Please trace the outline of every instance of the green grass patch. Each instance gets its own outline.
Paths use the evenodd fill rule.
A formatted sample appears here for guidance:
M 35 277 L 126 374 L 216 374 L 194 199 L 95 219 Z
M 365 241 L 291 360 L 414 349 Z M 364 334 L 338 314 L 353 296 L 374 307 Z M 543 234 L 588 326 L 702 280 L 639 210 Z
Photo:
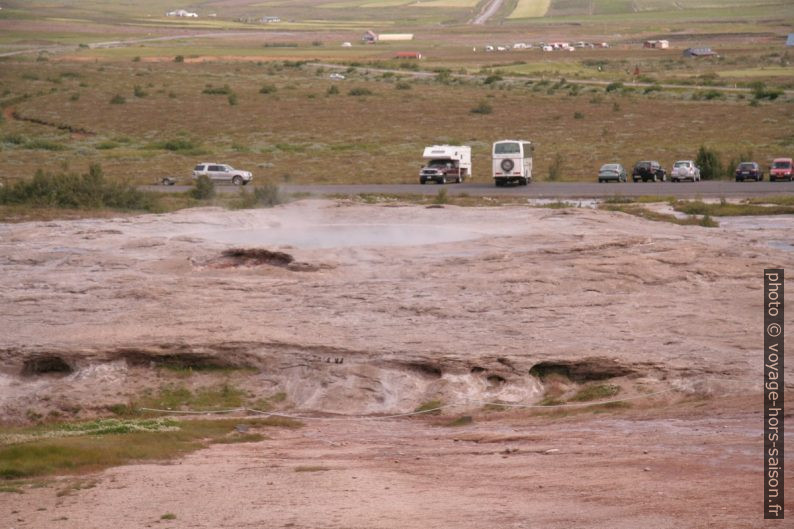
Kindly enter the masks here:
M 611 211 L 621 212 L 643 218 L 647 220 L 659 222 L 667 222 L 680 225 L 696 225 L 704 227 L 717 227 L 720 225 L 708 216 L 702 218 L 692 215 L 685 218 L 679 218 L 674 215 L 657 212 L 650 210 L 638 205 L 626 204 L 601 204 L 600 209 Z
M 174 514 L 172 513 L 165 513 L 159 518 L 162 520 L 174 520 L 178 517 Z
M 716 203 L 708 203 L 698 200 L 692 201 L 677 201 L 673 203 L 673 208 L 677 211 L 691 215 L 728 216 L 782 215 L 789 214 L 794 214 L 794 204 L 778 204 L 769 206 L 757 204 L 741 204 L 724 202 Z
M 445 426 L 452 427 L 458 427 L 468 425 L 473 423 L 473 417 L 469 415 L 463 415 L 452 420 L 446 423 Z
M 139 407 L 169 410 L 209 411 L 242 407 L 245 402 L 246 393 L 227 383 L 216 386 L 206 387 L 191 390 L 184 386 L 169 386 L 161 389 L 157 395 L 145 397 L 139 402 Z
M 608 398 L 617 395 L 621 390 L 620 386 L 612 384 L 593 384 L 582 388 L 569 400 L 575 402 L 586 402 Z
M 0 447 L 0 478 L 15 479 L 54 474 L 96 470 L 137 461 L 167 460 L 229 438 L 234 438 L 235 427 L 242 422 L 238 419 L 177 421 L 169 419 L 154 419 L 174 426 L 165 430 L 153 431 L 130 430 L 108 431 L 100 435 L 91 434 L 92 429 L 81 424 L 62 424 L 18 430 L 17 435 L 34 434 L 39 437 L 35 440 Z M 243 421 L 248 427 L 301 427 L 300 422 L 281 418 L 267 418 Z M 60 432 L 84 430 L 81 435 L 51 438 L 51 432 Z M 123 421 L 124 425 L 139 424 L 143 421 Z M 99 421 L 93 421 L 85 425 L 93 425 Z
M 619 204 L 642 203 L 660 203 L 664 202 L 671 203 L 677 201 L 676 197 L 672 196 L 649 195 L 645 195 L 633 197 L 615 195 L 617 196 L 610 197 L 604 200 L 604 203 L 609 204 Z
M 322 466 L 299 466 L 295 468 L 295 472 L 320 472 L 332 470 L 330 468 Z
M 38 170 L 32 180 L 21 180 L 8 187 L 0 188 L 0 205 L 21 205 L 35 207 L 46 207 L 80 209 L 150 210 L 155 210 L 156 200 L 153 194 L 141 192 L 130 184 L 109 181 L 105 177 L 99 164 L 91 164 L 88 173 L 80 175 L 73 173 L 63 173 L 51 174 Z
M 794 206 L 794 193 L 789 195 L 779 195 L 759 197 L 755 197 L 747 199 L 742 202 L 749 204 L 768 204 L 785 205 Z
M 440 409 L 444 404 L 439 400 L 431 400 L 424 403 L 417 407 L 414 411 L 419 413 L 430 414 L 436 414 L 440 413 Z

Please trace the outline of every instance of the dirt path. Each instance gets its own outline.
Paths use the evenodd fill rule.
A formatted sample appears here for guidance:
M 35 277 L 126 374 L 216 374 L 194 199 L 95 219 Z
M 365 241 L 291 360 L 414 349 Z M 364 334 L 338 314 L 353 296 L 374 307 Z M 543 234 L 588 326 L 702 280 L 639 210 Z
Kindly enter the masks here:
M 471 21 L 471 24 L 476 25 L 482 25 L 486 23 L 500 8 L 502 6 L 503 0 L 490 0 L 485 6 L 481 12 Z

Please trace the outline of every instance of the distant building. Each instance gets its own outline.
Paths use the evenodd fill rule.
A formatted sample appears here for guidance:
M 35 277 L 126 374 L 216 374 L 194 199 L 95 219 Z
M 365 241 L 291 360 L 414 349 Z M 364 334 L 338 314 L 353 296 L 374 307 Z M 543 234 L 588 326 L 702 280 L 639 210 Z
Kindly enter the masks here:
M 396 59 L 422 59 L 423 57 L 421 53 L 419 52 L 398 52 L 395 56 Z
M 276 16 L 265 16 L 260 19 L 261 24 L 262 23 L 276 23 L 281 22 L 281 21 L 280 17 Z
M 669 40 L 649 40 L 644 42 L 643 46 L 644 48 L 659 49 L 669 49 Z
M 707 47 L 700 47 L 698 48 L 688 48 L 683 51 L 683 57 L 711 57 L 719 55 L 711 49 Z
M 792 34 L 789 34 L 786 42 L 786 46 L 790 46 L 788 47 L 794 46 L 794 33 L 790 33 Z
M 179 9 L 166 13 L 166 16 L 177 17 L 199 18 L 197 13 L 188 11 L 183 9 Z
M 406 41 L 415 39 L 413 34 L 380 34 L 376 36 L 378 41 Z
M 378 41 L 378 35 L 369 29 L 362 37 L 361 40 L 366 43 L 372 44 Z

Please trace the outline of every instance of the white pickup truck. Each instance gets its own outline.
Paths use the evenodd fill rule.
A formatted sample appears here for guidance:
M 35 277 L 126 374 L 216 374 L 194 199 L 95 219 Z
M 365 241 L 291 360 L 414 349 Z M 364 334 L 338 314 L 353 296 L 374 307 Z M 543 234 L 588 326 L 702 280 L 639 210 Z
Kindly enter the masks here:
M 691 180 L 693 183 L 701 180 L 700 170 L 692 160 L 679 160 L 674 163 L 670 175 L 671 182 L 679 182 L 685 180 Z
M 419 174 L 420 183 L 425 184 L 430 181 L 442 184 L 452 181 L 460 183 L 471 176 L 471 146 L 434 145 L 426 147 L 423 153 L 423 157 L 426 161 Z

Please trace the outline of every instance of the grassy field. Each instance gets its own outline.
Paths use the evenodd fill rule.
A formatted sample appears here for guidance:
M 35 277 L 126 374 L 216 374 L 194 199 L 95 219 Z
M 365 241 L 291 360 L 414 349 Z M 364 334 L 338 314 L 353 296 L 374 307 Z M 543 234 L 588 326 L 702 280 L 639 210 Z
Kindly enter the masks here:
M 792 7 L 775 2 L 751 2 L 742 13 L 779 7 L 779 17 L 761 21 L 725 19 L 707 26 L 695 23 L 702 10 L 737 10 L 736 2 L 683 0 L 670 21 L 659 15 L 674 4 L 661 0 L 588 2 L 595 14 L 580 25 L 553 25 L 554 17 L 581 11 L 584 1 L 552 1 L 547 17 L 484 27 L 462 25 L 477 7 L 472 0 L 433 0 L 421 3 L 393 0 L 216 1 L 195 3 L 199 21 L 164 17 L 159 1 L 133 3 L 105 0 L 65 3 L 11 0 L 0 14 L 0 46 L 5 50 L 65 43 L 72 49 L 2 58 L 0 73 L 0 151 L 3 157 L 0 182 L 32 177 L 36 170 L 85 172 L 90 162 L 101 163 L 108 178 L 144 185 L 172 175 L 188 181 L 191 168 L 200 161 L 221 161 L 253 171 L 257 182 L 416 182 L 422 147 L 435 143 L 465 143 L 473 147 L 475 181 L 489 181 L 491 142 L 508 136 L 536 141 L 535 176 L 544 179 L 553 160 L 561 159 L 561 180 L 591 180 L 600 164 L 616 160 L 630 167 L 637 159 L 656 158 L 666 165 L 679 158 L 691 158 L 702 144 L 718 152 L 725 161 L 748 153 L 763 163 L 776 156 L 790 155 L 794 145 L 792 97 L 781 90 L 794 88 L 792 58 L 782 45 Z M 560 40 L 611 41 L 612 48 L 545 53 L 535 49 L 485 54 L 483 44 Z M 368 28 L 414 31 L 415 41 L 364 45 L 358 41 L 362 30 Z M 718 59 L 692 60 L 681 57 L 681 48 L 706 42 L 722 54 Z M 642 38 L 658 36 L 670 33 L 674 50 L 642 50 Z M 282 15 L 285 24 L 242 24 L 234 20 L 241 15 Z M 427 56 L 416 64 L 393 60 L 396 52 L 416 50 Z M 348 79 L 334 82 L 327 77 L 332 70 L 318 63 L 339 64 Z M 97 48 L 91 43 L 146 38 L 123 46 Z M 722 88 L 755 86 L 760 90 L 736 94 Z M 212 29 L 193 34 L 184 31 L 207 23 Z M 636 89 L 626 85 L 634 80 L 649 84 Z M 538 3 L 518 1 L 516 10 Z M 478 107 L 490 109 L 489 113 L 472 113 Z M 372 66 L 393 71 L 366 71 Z M 603 21 L 619 24 L 612 31 Z

